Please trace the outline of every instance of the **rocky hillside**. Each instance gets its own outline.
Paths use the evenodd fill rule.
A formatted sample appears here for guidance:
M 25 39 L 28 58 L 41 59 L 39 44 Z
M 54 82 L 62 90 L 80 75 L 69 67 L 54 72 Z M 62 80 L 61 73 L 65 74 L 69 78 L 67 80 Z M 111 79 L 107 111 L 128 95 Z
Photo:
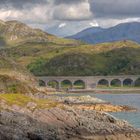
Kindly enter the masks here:
M 45 99 L 39 99 L 17 94 L 12 95 L 0 95 L 0 130 L 1 140 L 5 139 L 20 140 L 22 139 L 27 140 L 68 140 L 66 139 L 75 140 L 102 140 L 123 140 L 121 139 L 128 140 L 140 140 L 140 135 L 139 131 L 135 129 L 126 122 L 117 119 L 105 113 L 92 110 L 76 109 L 63 104 L 58 103 L 51 100 Z
M 43 43 L 56 42 L 57 44 L 57 41 L 61 42 L 61 39 L 58 40 L 58 38 L 54 36 L 42 31 L 43 30 L 38 29 L 34 29 L 30 27 L 25 24 L 18 21 L 11 21 L 3 22 L 5 21 L 0 21 L 0 47 L 1 47 L 7 46 L 8 47 L 20 45 L 28 42 L 29 44 L 29 42 L 34 43 Z M 62 41 L 63 43 L 63 38 Z
M 0 25 L 1 47 L 5 42 L 5 45 L 12 45 L 14 44 L 23 42 L 27 41 L 31 42 L 29 41 L 38 42 L 44 41 L 44 42 L 48 40 L 48 34 L 38 29 L 33 29 L 28 26 L 25 24 L 21 23 L 17 21 L 8 21 L 6 22 L 1 22 Z
M 138 22 L 132 22 L 130 23 L 123 23 L 116 26 L 110 28 L 104 29 L 97 27 L 99 28 L 90 28 L 78 33 L 75 35 L 68 37 L 69 38 L 79 40 L 92 44 L 97 44 L 107 42 L 111 42 L 123 40 L 129 40 L 134 41 L 140 43 L 140 23 Z
M 36 88 L 38 84 L 36 79 L 24 68 L 12 60 L 9 59 L 4 57 L 0 56 L 0 93 L 33 93 L 38 92 L 38 89 Z

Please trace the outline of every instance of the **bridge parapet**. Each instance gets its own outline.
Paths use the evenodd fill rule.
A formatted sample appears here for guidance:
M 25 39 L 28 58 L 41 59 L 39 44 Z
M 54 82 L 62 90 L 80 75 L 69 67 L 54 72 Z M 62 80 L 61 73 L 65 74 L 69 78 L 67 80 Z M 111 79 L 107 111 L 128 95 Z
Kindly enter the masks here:
M 135 81 L 140 78 L 140 75 L 119 75 L 117 76 L 46 76 L 38 77 L 38 79 L 43 81 L 47 84 L 46 85 L 48 85 L 48 83 L 52 81 L 56 81 L 57 82 L 59 86 L 58 88 L 61 89 L 62 87 L 61 83 L 66 80 L 71 82 L 72 86 L 73 86 L 76 81 L 83 81 L 83 82 L 85 85 L 85 89 L 91 89 L 96 88 L 99 84 L 100 81 L 103 80 L 107 82 L 108 86 L 111 86 L 113 79 L 115 82 L 115 80 L 119 82 L 120 80 L 120 85 L 123 86 L 124 86 L 124 81 L 127 80 L 132 83 L 131 84 L 131 85 L 135 85 Z

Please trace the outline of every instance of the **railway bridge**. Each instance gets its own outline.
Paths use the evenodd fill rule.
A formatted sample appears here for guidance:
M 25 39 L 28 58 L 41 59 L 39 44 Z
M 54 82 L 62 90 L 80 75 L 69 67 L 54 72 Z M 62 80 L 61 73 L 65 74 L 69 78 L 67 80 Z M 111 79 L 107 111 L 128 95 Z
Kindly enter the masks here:
M 128 86 L 140 86 L 140 75 L 122 75 L 118 76 L 46 76 L 38 77 L 39 81 L 44 83 L 45 86 L 50 86 L 50 83 L 54 82 L 55 84 L 56 82 L 55 87 L 57 89 L 62 89 L 63 87 L 63 83 L 70 84 L 70 89 L 75 89 L 76 86 L 75 85 L 79 83 L 82 83 L 83 85 L 83 89 L 89 90 L 92 89 L 96 88 L 101 85 L 104 86 L 109 86 L 107 87 L 116 86 L 121 86 L 119 87 Z

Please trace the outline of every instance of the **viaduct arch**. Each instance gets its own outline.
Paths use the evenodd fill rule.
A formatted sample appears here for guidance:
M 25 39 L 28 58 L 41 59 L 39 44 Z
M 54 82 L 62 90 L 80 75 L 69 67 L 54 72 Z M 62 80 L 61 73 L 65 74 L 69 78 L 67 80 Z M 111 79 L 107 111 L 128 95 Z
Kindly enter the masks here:
M 70 87 L 68 88 L 73 89 L 75 88 L 75 83 L 79 82 L 78 81 L 82 83 L 83 84 L 83 88 L 87 90 L 93 89 L 98 87 L 99 86 L 109 86 L 107 87 L 115 86 L 119 87 L 120 85 L 120 87 L 127 86 L 133 86 L 138 85 L 138 81 L 140 81 L 140 75 L 122 75 L 120 76 L 46 76 L 38 77 L 39 80 L 44 81 L 45 85 L 48 86 L 50 82 L 55 81 L 56 83 L 55 87 L 57 87 L 57 89 L 61 89 L 63 88 L 63 84 L 61 84 L 65 81 L 67 81 L 66 83 L 68 84 L 69 82 Z

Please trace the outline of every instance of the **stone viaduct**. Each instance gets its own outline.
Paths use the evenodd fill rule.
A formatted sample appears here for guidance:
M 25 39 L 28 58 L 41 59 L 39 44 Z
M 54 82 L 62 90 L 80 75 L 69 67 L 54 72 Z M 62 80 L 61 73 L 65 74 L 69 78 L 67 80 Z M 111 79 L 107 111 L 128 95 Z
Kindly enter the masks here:
M 50 82 L 56 82 L 58 84 L 57 88 L 60 89 L 62 88 L 62 82 L 67 81 L 69 81 L 71 84 L 71 89 L 75 88 L 74 87 L 74 84 L 78 81 L 79 81 L 83 82 L 84 86 L 84 89 L 88 90 L 96 88 L 98 85 L 103 84 L 104 84 L 110 87 L 111 85 L 112 87 L 112 84 L 116 82 L 116 83 L 122 87 L 126 84 L 133 86 L 135 86 L 137 80 L 140 80 L 140 75 L 122 75 L 118 76 L 46 76 L 38 77 L 39 80 L 45 83 L 46 86 L 48 86 Z

